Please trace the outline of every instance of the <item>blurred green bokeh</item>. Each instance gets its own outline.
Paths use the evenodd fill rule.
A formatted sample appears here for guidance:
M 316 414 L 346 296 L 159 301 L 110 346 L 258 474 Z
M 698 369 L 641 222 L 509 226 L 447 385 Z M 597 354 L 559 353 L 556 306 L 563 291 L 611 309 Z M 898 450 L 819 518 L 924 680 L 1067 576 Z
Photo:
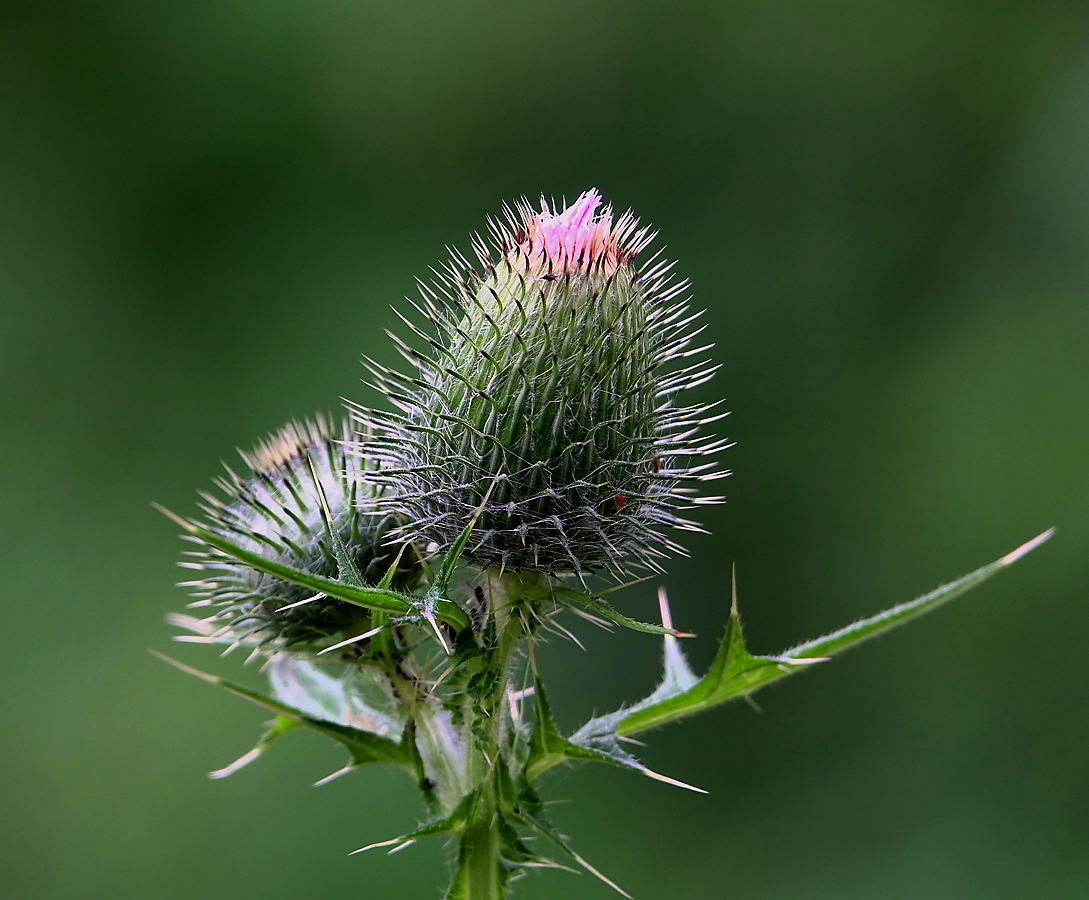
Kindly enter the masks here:
M 780 3 L 512 2 L 44 3 L 9 2 L 0 15 L 0 420 L 7 459 L 0 510 L 4 642 L 0 742 L 0 895 L 12 898 L 438 897 L 445 870 L 443 846 L 422 844 L 391 858 L 346 852 L 409 827 L 422 812 L 406 778 L 374 768 L 315 791 L 309 784 L 343 763 L 339 748 L 299 735 L 224 783 L 204 777 L 251 746 L 263 713 L 160 664 L 144 651 L 152 646 L 224 673 L 239 664 L 170 643 L 162 615 L 184 603 L 173 565 L 182 547 L 150 499 L 187 513 L 220 462 L 291 417 L 374 397 L 361 383 L 360 353 L 392 363 L 390 307 L 505 200 L 544 193 L 571 198 L 590 185 L 657 226 L 709 316 L 722 372 L 703 395 L 728 397 L 728 501 L 666 580 L 679 624 L 701 633 L 691 655 L 706 665 L 724 620 L 729 562 L 735 560 L 751 650 L 768 653 L 924 591 L 998 556 L 1052 524 L 1058 537 L 1008 573 L 921 623 L 759 696 L 763 715 L 741 704 L 651 735 L 646 763 L 711 791 L 705 798 L 616 771 L 583 767 L 550 778 L 554 818 L 589 860 L 641 898 L 1083 898 L 1089 893 L 1089 692 L 1083 666 L 1089 617 L 1089 10 L 1058 0 Z M 658 671 L 655 639 L 578 628 L 589 652 L 554 642 L 539 660 L 562 726 L 646 693 Z M 588 876 L 548 873 L 522 881 L 517 897 L 611 896 Z M 630 615 L 654 616 L 653 583 L 620 597 Z

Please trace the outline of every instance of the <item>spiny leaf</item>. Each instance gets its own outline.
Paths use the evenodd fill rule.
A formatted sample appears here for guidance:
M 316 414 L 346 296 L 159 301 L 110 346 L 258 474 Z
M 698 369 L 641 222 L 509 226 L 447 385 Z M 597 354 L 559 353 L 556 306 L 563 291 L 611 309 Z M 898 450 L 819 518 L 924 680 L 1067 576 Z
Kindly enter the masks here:
M 640 632 L 659 635 L 668 635 L 674 637 L 694 637 L 694 635 L 677 631 L 671 627 L 652 625 L 636 621 L 622 614 L 602 599 L 602 594 L 590 595 L 565 587 L 557 587 L 553 589 L 553 597 L 563 605 L 567 605 L 563 600 L 572 600 L 586 607 L 606 619 L 629 629 Z
M 694 686 L 700 679 L 692 671 L 675 637 L 666 634 L 663 639 L 664 644 L 663 661 L 664 672 L 662 681 L 657 690 L 648 699 L 654 701 L 678 694 Z M 665 587 L 658 587 L 658 597 L 663 626 L 672 628 L 672 619 Z
M 277 714 L 276 718 L 270 723 L 268 728 L 259 740 L 253 749 L 249 751 L 227 766 L 209 773 L 209 777 L 215 779 L 221 779 L 229 776 L 256 759 L 278 738 L 285 734 L 303 727 L 303 723 L 280 714 Z
M 804 643 L 778 656 L 753 658 L 745 649 L 736 603 L 736 586 L 728 628 L 710 671 L 696 685 L 672 697 L 639 704 L 620 718 L 616 726 L 617 734 L 629 735 L 751 692 L 773 681 L 830 657 L 937 607 L 970 590 L 1033 550 L 1051 537 L 1053 530 L 1049 530 L 996 561 L 914 600 L 896 606 L 818 639 Z
M 395 852 L 422 838 L 444 834 L 458 830 L 471 818 L 480 796 L 480 790 L 476 789 L 465 795 L 450 814 L 444 817 L 437 817 L 428 821 L 415 830 L 391 839 L 370 844 L 353 851 L 348 855 L 353 855 L 385 846 L 397 845 L 389 853 Z
M 914 600 L 896 606 L 818 639 L 804 643 L 778 656 L 752 656 L 746 651 L 737 610 L 735 587 L 728 625 L 715 659 L 706 675 L 687 688 L 681 681 L 666 679 L 650 697 L 632 707 L 590 720 L 570 738 L 572 743 L 586 747 L 605 747 L 618 739 L 706 709 L 739 696 L 745 696 L 765 685 L 830 657 L 937 607 L 977 586 L 1048 540 L 1054 529 L 1045 532 L 998 560 Z M 533 776 L 538 775 L 559 759 L 553 754 L 536 761 Z
M 184 672 L 221 687 L 234 694 L 272 711 L 279 716 L 333 738 L 347 748 L 352 758 L 352 765 L 357 766 L 372 763 L 388 763 L 400 766 L 415 775 L 415 766 L 402 745 L 381 736 L 344 725 L 314 718 L 300 711 L 261 694 L 188 666 L 152 649 L 152 654 Z
M 535 720 L 529 743 L 529 755 L 523 771 L 523 779 L 527 783 L 552 766 L 565 760 L 604 762 L 632 770 L 658 781 L 701 793 L 706 791 L 649 769 L 621 747 L 616 733 L 595 734 L 593 738 L 580 741 L 566 739 L 560 735 L 552 719 L 545 692 L 539 678 L 534 676 Z
M 196 538 L 259 571 L 361 607 L 381 610 L 401 616 L 414 611 L 414 598 L 386 589 L 362 588 L 301 570 L 264 558 L 243 548 L 219 535 L 176 515 L 157 504 L 153 505 Z M 435 615 L 451 624 L 459 630 L 470 625 L 468 617 L 456 604 L 448 600 L 438 599 L 435 605 Z
M 977 586 L 1001 570 L 1013 564 L 1043 544 L 1053 536 L 1055 529 L 1051 528 L 997 560 L 979 569 L 912 601 L 900 604 L 871 617 L 859 621 L 823 637 L 801 644 L 786 652 L 783 656 L 794 659 L 816 656 L 831 656 L 861 642 L 893 628 L 919 615 L 932 610 Z
M 660 696 L 658 692 L 622 715 L 613 728 L 618 735 L 628 735 L 697 711 L 740 694 L 747 693 L 768 682 L 790 672 L 792 666 L 800 668 L 807 663 L 783 658 L 750 656 L 745 649 L 740 623 L 736 609 L 732 609 L 726 632 L 709 672 L 692 687 L 669 696 Z
M 628 755 L 612 757 L 596 750 L 574 744 L 560 735 L 552 719 L 550 709 L 544 689 L 539 678 L 534 676 L 535 718 L 529 744 L 529 755 L 524 770 L 526 779 L 531 780 L 551 766 L 568 759 L 607 762 L 631 768 L 639 768 L 639 763 Z
M 591 865 L 576 852 L 572 848 L 568 842 L 554 827 L 543 812 L 543 804 L 528 782 L 522 782 L 517 797 L 517 805 L 509 809 L 509 814 L 520 824 L 533 828 L 560 848 L 586 870 L 625 897 L 632 899 L 629 894 Z

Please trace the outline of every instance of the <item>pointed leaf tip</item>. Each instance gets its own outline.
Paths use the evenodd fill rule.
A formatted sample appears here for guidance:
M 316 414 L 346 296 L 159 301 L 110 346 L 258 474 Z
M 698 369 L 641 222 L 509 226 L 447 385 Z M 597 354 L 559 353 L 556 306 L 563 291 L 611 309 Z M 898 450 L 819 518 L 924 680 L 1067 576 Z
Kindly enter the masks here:
M 178 661 L 152 648 L 147 648 L 149 653 L 181 671 L 194 676 L 211 684 L 220 684 L 221 680 L 217 677 L 196 669 Z
M 736 562 L 733 562 L 731 568 L 731 616 L 737 618 L 738 616 L 737 591 L 736 572 Z
M 150 503 L 152 508 L 158 511 L 191 534 L 196 532 L 196 527 L 191 523 L 160 504 L 154 501 Z
M 999 561 L 1003 566 L 1012 564 L 1017 561 L 1049 540 L 1055 533 L 1056 529 L 1052 527 L 1043 532 L 1039 535 L 1002 557 Z
M 349 855 L 354 855 L 365 852 L 369 850 L 392 845 L 398 843 L 400 839 L 397 838 L 387 840 L 373 843 L 349 852 Z
M 320 779 L 313 784 L 313 787 L 321 787 L 341 777 L 356 768 L 356 764 L 349 764 Z
M 208 777 L 214 780 L 218 780 L 230 776 L 259 757 L 263 751 L 264 747 L 258 746 L 244 754 L 232 763 L 220 769 L 209 772 Z
M 667 593 L 664 586 L 659 586 L 658 591 L 658 598 L 662 623 L 663 627 L 672 630 L 673 626 Z
M 709 793 L 707 790 L 697 787 L 673 778 L 653 771 L 644 767 L 642 770 L 645 775 L 660 782 L 705 795 Z
M 387 852 L 387 855 L 392 855 L 398 852 L 411 846 L 417 842 L 413 839 L 405 841 Z
M 581 856 L 567 848 L 571 856 L 584 868 L 589 872 L 628 900 L 633 900 L 633 897 L 614 882 L 590 864 Z

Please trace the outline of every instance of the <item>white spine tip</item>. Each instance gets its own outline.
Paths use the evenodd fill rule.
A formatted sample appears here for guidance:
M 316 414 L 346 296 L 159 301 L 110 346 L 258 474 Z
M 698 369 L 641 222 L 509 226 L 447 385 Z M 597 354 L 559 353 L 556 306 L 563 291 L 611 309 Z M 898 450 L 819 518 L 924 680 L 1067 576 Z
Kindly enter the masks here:
M 1000 563 L 1004 566 L 1014 563 L 1033 550 L 1037 548 L 1051 538 L 1055 532 L 1054 527 L 1047 530 L 1014 550 L 1000 559 Z
M 701 788 L 686 783 L 681 781 L 652 771 L 652 770 L 644 768 L 642 770 L 645 775 L 655 780 L 674 786 L 702 794 L 708 794 L 709 792 Z
M 399 843 L 399 838 L 395 838 L 370 844 L 350 852 L 348 855 L 354 855 L 365 852 L 369 850 L 391 845 Z
M 209 773 L 209 778 L 216 780 L 228 777 L 254 760 L 261 755 L 263 748 L 254 748 L 227 766 Z

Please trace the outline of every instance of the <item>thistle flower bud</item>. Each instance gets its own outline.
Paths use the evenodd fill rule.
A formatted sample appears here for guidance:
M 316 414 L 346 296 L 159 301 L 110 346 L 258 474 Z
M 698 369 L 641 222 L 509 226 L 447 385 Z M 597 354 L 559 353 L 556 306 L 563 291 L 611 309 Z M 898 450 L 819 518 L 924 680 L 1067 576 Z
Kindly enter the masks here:
M 254 554 L 316 574 L 336 578 L 337 566 L 322 510 L 322 493 L 328 502 L 331 521 L 367 582 L 377 583 L 393 559 L 384 541 L 392 523 L 391 514 L 375 507 L 379 488 L 363 479 L 367 465 L 346 422 L 335 431 L 326 418 L 319 416 L 312 421 L 290 423 L 249 453 L 239 451 L 252 474 L 246 479 L 231 472 L 215 481 L 224 498 L 202 493 L 208 528 Z M 361 633 L 369 624 L 366 610 L 262 573 L 256 571 L 215 548 L 202 544 L 180 565 L 209 573 L 203 579 L 185 583 L 197 598 L 189 607 L 211 607 L 215 611 L 204 620 L 188 615 L 172 615 L 169 621 L 198 635 L 180 640 L 246 645 L 270 652 L 285 648 L 318 649 L 338 635 Z M 405 588 L 414 575 L 406 563 L 395 579 L 395 587 Z
M 672 264 L 654 259 L 639 267 L 635 259 L 653 237 L 628 212 L 614 226 L 611 211 L 593 189 L 561 212 L 543 202 L 539 213 L 524 203 L 490 226 L 498 261 L 478 238 L 475 243 L 479 269 L 457 254 L 431 285 L 420 284 L 423 302 L 414 306 L 430 322 L 430 332 L 409 324 L 430 346 L 426 354 L 398 341 L 402 353 L 418 370 L 409 377 L 369 363 L 378 386 L 398 408 L 394 414 L 359 410 L 358 419 L 376 435 L 366 450 L 381 464 L 374 480 L 397 487 L 397 495 L 379 503 L 405 517 L 402 535 L 449 546 L 493 487 L 466 553 L 476 564 L 559 573 L 610 570 L 620 577 L 632 561 L 658 569 L 657 557 L 682 549 L 660 532 L 663 527 L 697 529 L 677 514 L 698 481 L 722 476 L 712 463 L 693 465 L 689 460 L 717 452 L 724 443 L 695 437 L 711 407 L 674 407 L 671 399 L 680 391 L 709 379 L 716 368 L 705 362 L 671 370 L 670 363 L 701 351 L 689 349 L 695 334 L 686 304 L 678 299 L 688 284 L 671 280 Z

